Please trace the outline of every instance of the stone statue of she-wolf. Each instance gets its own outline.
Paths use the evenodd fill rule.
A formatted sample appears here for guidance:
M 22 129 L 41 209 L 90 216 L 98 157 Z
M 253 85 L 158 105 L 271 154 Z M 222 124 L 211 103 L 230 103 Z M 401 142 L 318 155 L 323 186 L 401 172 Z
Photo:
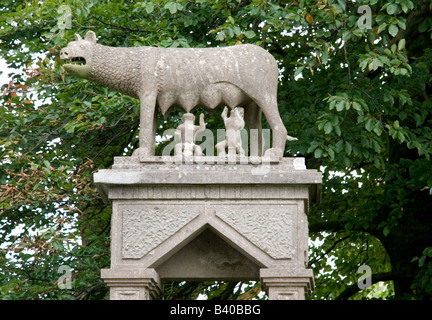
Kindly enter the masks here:
M 259 46 L 248 44 L 216 48 L 170 48 L 148 47 L 109 47 L 97 43 L 96 34 L 90 30 L 83 39 L 80 35 L 75 35 L 75 41 L 70 42 L 67 47 L 61 50 L 60 57 L 72 61 L 64 65 L 64 69 L 70 74 L 97 82 L 122 93 L 140 99 L 140 129 L 139 150 L 140 158 L 154 156 L 156 120 L 155 114 L 158 106 L 165 117 L 174 107 L 180 107 L 188 113 L 199 107 L 211 111 L 220 106 L 227 106 L 232 109 L 239 106 L 244 108 L 245 122 L 249 129 L 261 129 L 261 116 L 263 112 L 272 131 L 272 148 L 268 149 L 269 155 L 279 157 L 283 156 L 286 141 L 290 138 L 279 114 L 277 101 L 278 67 L 272 55 Z

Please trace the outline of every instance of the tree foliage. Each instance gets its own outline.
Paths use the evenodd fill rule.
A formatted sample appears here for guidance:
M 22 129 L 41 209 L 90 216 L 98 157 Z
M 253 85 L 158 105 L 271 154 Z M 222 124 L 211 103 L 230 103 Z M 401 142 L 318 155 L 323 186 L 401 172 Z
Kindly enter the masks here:
M 432 217 L 430 213 L 432 182 L 431 156 L 432 150 L 432 79 L 431 0 L 351 0 L 293 1 L 240 0 L 84 1 L 71 0 L 23 1 L 0 2 L 0 53 L 9 66 L 17 70 L 1 88 L 0 123 L 0 244 L 0 296 L 4 299 L 101 299 L 107 297 L 107 289 L 100 278 L 99 270 L 109 265 L 110 208 L 102 202 L 92 183 L 92 175 L 96 170 L 110 167 L 114 156 L 129 155 L 137 145 L 139 103 L 133 99 L 87 81 L 69 77 L 62 68 L 58 51 L 73 39 L 74 33 L 85 34 L 87 30 L 95 31 L 101 43 L 112 46 L 204 47 L 252 43 L 262 46 L 274 55 L 280 67 L 279 108 L 289 135 L 298 137 L 298 141 L 288 143 L 285 156 L 304 156 L 308 167 L 322 170 L 324 178 L 322 203 L 312 207 L 309 216 L 311 244 L 310 267 L 314 269 L 316 286 L 311 299 L 384 298 L 426 299 L 432 297 Z M 201 292 L 212 298 L 236 298 L 244 293 L 233 283 L 202 284 L 166 283 L 163 298 L 195 298 Z M 382 284 L 359 292 L 357 270 L 363 263 L 371 267 L 372 281 Z M 59 266 L 68 265 L 72 271 L 71 289 L 59 289 Z M 159 119 L 159 133 L 178 124 L 180 113 L 175 111 L 168 120 Z M 258 292 L 252 283 L 243 291 Z M 213 118 L 209 122 L 216 128 L 221 121 Z

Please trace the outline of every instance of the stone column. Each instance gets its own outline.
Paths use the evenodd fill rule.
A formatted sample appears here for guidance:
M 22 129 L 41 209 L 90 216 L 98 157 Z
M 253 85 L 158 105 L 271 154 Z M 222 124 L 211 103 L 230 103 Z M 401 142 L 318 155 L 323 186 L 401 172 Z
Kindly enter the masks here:
M 293 268 L 287 268 L 280 268 L 260 269 L 260 276 L 262 288 L 267 292 L 269 300 L 304 300 L 311 292 L 314 287 L 313 271 L 309 269 Z
M 150 300 L 160 294 L 161 290 L 161 283 L 158 275 L 154 269 L 101 269 L 101 276 L 110 289 L 110 300 Z

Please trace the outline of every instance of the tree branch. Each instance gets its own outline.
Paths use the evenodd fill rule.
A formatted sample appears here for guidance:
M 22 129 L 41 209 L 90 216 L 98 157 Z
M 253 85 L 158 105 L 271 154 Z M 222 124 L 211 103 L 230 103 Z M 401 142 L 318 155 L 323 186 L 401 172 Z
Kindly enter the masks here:
M 422 16 L 423 15 L 429 13 L 429 3 L 424 3 L 423 1 L 419 1 L 418 4 L 420 5 L 420 9 L 414 11 L 409 14 L 406 20 L 406 28 L 404 29 L 400 28 L 398 32 L 394 38 L 389 41 L 388 45 L 389 49 L 393 44 L 397 43 L 402 39 L 406 38 L 411 30 L 415 23 L 415 19 Z
M 309 267 L 313 264 L 319 261 L 320 260 L 326 255 L 332 251 L 340 242 L 342 242 L 347 239 L 351 237 L 350 236 L 346 236 L 334 242 L 332 246 L 321 255 L 313 260 L 307 263 Z
M 111 27 L 111 28 L 123 30 L 131 32 L 150 32 L 144 28 L 137 28 L 133 29 L 131 28 L 118 25 L 113 25 L 115 24 L 108 23 L 100 19 L 95 16 L 92 16 L 92 18 L 107 26 Z
M 328 222 L 324 222 L 314 223 L 309 225 L 309 232 L 320 232 L 324 231 L 333 232 L 338 232 L 345 231 L 345 222 L 343 221 L 326 221 Z
M 260 282 L 256 282 L 256 284 L 246 292 L 242 294 L 237 297 L 237 300 L 252 300 L 256 295 L 260 293 L 261 289 L 261 285 Z
M 384 281 L 397 280 L 401 278 L 401 276 L 399 273 L 389 272 L 386 272 L 382 273 L 372 274 L 371 280 L 371 284 L 374 284 L 378 282 Z M 363 289 L 360 289 L 357 283 L 356 283 L 347 287 L 335 300 L 346 300 L 348 299 L 356 293 L 362 290 Z
M 415 24 L 416 22 L 416 18 L 420 17 L 430 12 L 429 7 L 429 3 L 425 3 L 421 0 L 419 0 L 417 4 L 421 7 L 417 10 L 412 11 L 407 17 L 406 20 L 406 27 L 405 29 L 399 28 L 399 30 L 395 37 L 392 38 L 389 42 L 387 46 L 389 48 L 394 44 L 398 43 L 400 40 L 409 37 L 409 34 L 412 28 Z M 368 69 L 366 69 L 364 73 L 364 76 L 368 77 L 369 75 L 374 74 L 378 74 L 377 69 L 373 72 Z

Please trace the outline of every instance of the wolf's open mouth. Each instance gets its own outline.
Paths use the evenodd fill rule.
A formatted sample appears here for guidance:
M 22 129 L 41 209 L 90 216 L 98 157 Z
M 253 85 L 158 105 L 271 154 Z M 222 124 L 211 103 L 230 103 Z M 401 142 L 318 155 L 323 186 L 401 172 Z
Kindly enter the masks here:
M 73 57 L 75 58 L 68 59 L 66 63 L 64 64 L 63 65 L 64 70 L 68 73 L 75 76 L 83 78 L 88 78 L 89 69 L 86 63 L 86 60 L 82 57 Z
M 86 60 L 84 58 L 80 57 L 74 57 L 76 58 L 71 58 L 69 61 L 70 63 L 78 65 L 84 65 L 86 64 Z

